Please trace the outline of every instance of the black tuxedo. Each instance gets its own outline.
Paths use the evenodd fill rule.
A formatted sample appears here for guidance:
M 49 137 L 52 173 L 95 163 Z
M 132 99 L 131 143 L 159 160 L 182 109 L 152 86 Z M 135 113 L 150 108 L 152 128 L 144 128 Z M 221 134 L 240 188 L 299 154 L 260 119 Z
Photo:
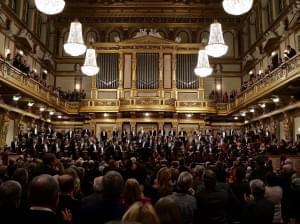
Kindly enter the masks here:
M 82 133 L 81 131 L 81 136 L 83 137 L 87 135 L 88 136 L 90 136 L 90 131 L 87 129 L 83 129 Z
M 165 130 L 163 129 L 161 130 L 159 130 L 158 135 L 163 136 L 165 136 Z
M 54 132 L 55 131 L 51 128 L 49 126 L 46 130 L 46 135 L 51 136 Z
M 113 138 L 114 137 L 118 137 L 118 131 L 117 130 L 113 130 L 112 133 Z
M 105 131 L 101 131 L 100 133 L 100 137 L 101 141 L 106 141 L 108 137 L 107 134 L 107 132 Z
M 156 136 L 157 132 L 156 134 L 156 130 L 151 130 L 150 133 L 151 136 Z
M 75 134 L 75 132 L 74 131 L 71 131 L 67 132 L 67 133 L 66 137 L 70 139 L 74 138 Z
M 16 141 L 12 141 L 11 144 L 11 151 L 14 152 L 18 152 L 16 151 L 20 148 L 20 144 L 22 143 Z
M 288 57 L 291 58 L 295 56 L 297 54 L 295 49 L 291 48 L 288 54 Z
M 170 131 L 169 132 L 169 136 L 176 136 L 176 131 L 172 130 Z

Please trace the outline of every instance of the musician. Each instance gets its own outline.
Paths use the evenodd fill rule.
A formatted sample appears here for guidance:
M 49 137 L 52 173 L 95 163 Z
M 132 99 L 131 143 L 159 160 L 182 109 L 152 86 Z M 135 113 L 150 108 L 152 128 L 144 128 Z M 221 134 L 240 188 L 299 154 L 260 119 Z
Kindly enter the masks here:
M 165 130 L 164 129 L 160 129 L 158 133 L 159 136 L 164 137 L 165 135 Z
M 115 128 L 113 128 L 112 134 L 113 138 L 117 138 L 118 136 L 118 130 Z
M 67 132 L 66 136 L 67 138 L 72 139 L 74 138 L 75 134 L 75 132 L 71 129 Z
M 90 136 L 90 132 L 89 129 L 85 128 L 86 129 L 83 129 L 81 133 L 81 137 L 87 137 L 88 136 L 89 137 Z
M 154 136 L 155 137 L 157 133 L 156 134 L 156 130 L 152 127 L 152 128 L 149 133 L 151 135 L 149 136 Z
M 53 135 L 54 131 L 54 130 L 50 124 L 47 129 L 46 128 L 45 132 L 48 137 L 51 137 Z
M 102 142 L 107 141 L 108 137 L 108 135 L 106 131 L 104 130 L 103 129 L 100 133 L 100 138 Z
M 178 134 L 179 138 L 181 141 L 182 142 L 184 143 L 185 141 L 186 135 L 186 131 L 182 130 L 184 129 L 182 127 Z
M 176 132 L 175 129 L 171 129 L 169 132 L 169 136 L 173 136 L 172 137 L 176 136 Z
M 19 141 L 18 136 L 15 136 L 12 142 L 11 143 L 11 151 L 15 153 L 16 152 L 18 151 L 19 147 Z

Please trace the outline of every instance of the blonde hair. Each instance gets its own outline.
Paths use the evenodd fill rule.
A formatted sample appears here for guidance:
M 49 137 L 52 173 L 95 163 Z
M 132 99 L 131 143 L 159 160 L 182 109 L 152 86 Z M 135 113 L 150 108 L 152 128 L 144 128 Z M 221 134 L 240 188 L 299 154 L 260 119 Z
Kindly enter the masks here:
M 127 211 L 124 215 L 122 219 L 123 222 L 136 222 L 146 224 L 160 224 L 159 218 L 158 217 L 152 205 L 149 203 L 135 202 Z

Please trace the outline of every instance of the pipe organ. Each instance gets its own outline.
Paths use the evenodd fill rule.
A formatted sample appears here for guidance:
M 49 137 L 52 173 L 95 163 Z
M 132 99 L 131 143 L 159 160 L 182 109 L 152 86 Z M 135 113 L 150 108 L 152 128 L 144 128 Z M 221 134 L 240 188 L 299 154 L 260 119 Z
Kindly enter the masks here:
M 137 65 L 136 70 L 137 76 L 136 85 L 138 89 L 157 89 L 159 86 L 159 53 L 137 53 L 136 57 L 137 59 Z
M 82 111 L 89 112 L 106 110 L 112 112 L 137 111 L 146 110 L 151 111 L 193 113 L 199 112 L 214 113 L 215 109 L 210 107 L 204 95 L 203 81 L 193 73 L 197 63 L 197 53 L 202 44 L 185 44 L 150 36 L 144 36 L 116 43 L 96 43 L 95 47 L 98 54 L 98 60 L 100 71 L 97 77 L 93 79 L 93 86 L 91 94 L 92 98 L 86 100 L 85 106 Z
M 119 54 L 117 53 L 100 53 L 97 58 L 99 67 L 99 72 L 97 76 L 97 88 L 100 89 L 114 89 L 118 88 L 119 80 Z
M 177 54 L 176 57 L 176 87 L 179 89 L 197 89 L 199 86 L 199 79 L 194 73 L 194 68 L 196 67 L 197 63 L 197 54 Z

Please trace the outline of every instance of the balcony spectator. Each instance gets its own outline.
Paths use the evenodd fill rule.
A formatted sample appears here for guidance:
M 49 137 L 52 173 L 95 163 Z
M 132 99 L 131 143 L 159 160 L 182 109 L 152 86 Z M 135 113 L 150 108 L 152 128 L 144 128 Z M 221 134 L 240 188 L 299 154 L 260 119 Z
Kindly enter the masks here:
M 288 52 L 287 56 L 289 57 L 287 58 L 292 58 L 293 57 L 297 54 L 295 49 L 293 48 L 289 45 L 287 47 Z

